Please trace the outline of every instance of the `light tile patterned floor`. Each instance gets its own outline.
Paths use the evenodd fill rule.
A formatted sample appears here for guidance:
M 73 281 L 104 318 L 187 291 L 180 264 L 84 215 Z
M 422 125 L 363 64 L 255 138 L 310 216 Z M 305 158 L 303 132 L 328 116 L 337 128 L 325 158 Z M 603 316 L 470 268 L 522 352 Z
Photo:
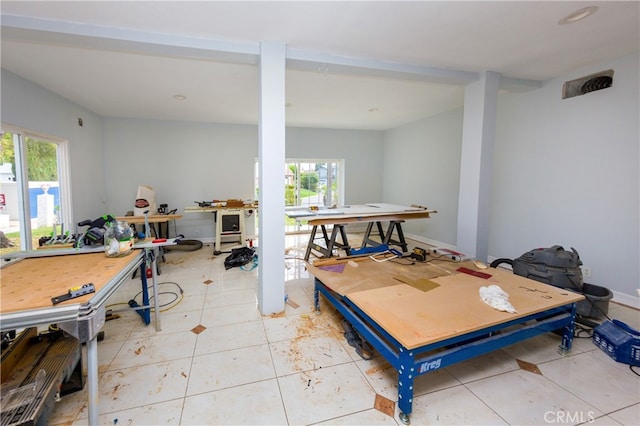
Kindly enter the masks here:
M 313 283 L 300 260 L 306 237 L 288 237 L 288 250 L 285 268 L 287 294 L 299 307 L 286 305 L 285 313 L 262 317 L 256 306 L 257 270 L 224 269 L 224 255 L 213 256 L 210 245 L 194 252 L 168 252 L 161 276 L 162 332 L 143 324 L 138 314 L 126 309 L 128 299 L 140 300 L 138 279 L 129 281 L 110 301 L 121 317 L 105 323 L 105 339 L 99 343 L 100 425 L 300 425 L 315 424 L 338 425 L 400 425 L 397 409 L 393 418 L 373 408 L 376 394 L 397 401 L 397 373 L 380 357 L 363 361 L 345 341 L 339 315 L 325 304 L 319 314 L 313 310 Z M 570 356 L 563 358 L 557 352 L 559 336 L 550 333 L 417 378 L 411 424 L 543 425 L 550 424 L 640 425 L 640 378 L 624 364 L 616 363 L 594 346 L 590 339 L 576 339 Z M 57 403 L 49 424 L 87 424 L 87 389 L 67 396 Z M 640 312 L 611 302 L 608 314 L 640 329 Z M 541 375 L 520 369 L 517 359 L 537 365 Z

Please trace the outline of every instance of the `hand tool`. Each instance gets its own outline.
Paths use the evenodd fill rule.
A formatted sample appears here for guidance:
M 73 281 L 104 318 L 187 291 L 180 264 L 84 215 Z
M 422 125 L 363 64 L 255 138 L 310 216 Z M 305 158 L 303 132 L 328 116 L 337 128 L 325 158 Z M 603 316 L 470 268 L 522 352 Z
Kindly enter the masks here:
M 91 293 L 95 293 L 95 287 L 93 283 L 88 283 L 81 286 L 77 287 L 70 288 L 67 293 L 57 296 L 51 298 L 51 300 L 54 305 L 64 301 L 82 296 Z

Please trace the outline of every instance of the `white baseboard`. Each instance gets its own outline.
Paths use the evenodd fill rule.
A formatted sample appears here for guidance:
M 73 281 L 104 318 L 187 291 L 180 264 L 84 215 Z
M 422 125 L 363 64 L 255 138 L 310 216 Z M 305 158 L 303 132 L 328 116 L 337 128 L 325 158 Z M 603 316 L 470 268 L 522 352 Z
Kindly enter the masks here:
M 612 301 L 624 305 L 637 309 L 640 309 L 640 297 L 637 297 L 623 293 L 613 290 L 612 289 L 613 297 Z
M 405 239 L 409 239 L 420 242 L 433 247 L 447 248 L 452 250 L 456 250 L 456 247 L 453 245 L 434 240 L 432 239 L 426 238 L 422 236 L 410 234 L 405 234 Z

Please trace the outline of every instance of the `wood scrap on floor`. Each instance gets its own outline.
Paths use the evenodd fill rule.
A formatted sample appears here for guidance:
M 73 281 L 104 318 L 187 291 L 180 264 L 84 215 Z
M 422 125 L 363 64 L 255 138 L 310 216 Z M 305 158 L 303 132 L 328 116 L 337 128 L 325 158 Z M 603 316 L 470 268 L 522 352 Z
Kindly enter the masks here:
M 299 304 L 298 304 L 289 298 L 287 296 L 286 303 L 286 304 L 294 308 L 299 308 Z
M 374 408 L 379 411 L 393 418 L 395 413 L 395 402 L 383 396 L 376 394 L 374 405 Z
M 520 369 L 530 372 L 535 374 L 542 375 L 542 373 L 539 369 L 537 365 L 529 362 L 518 359 L 516 359 L 516 361 Z

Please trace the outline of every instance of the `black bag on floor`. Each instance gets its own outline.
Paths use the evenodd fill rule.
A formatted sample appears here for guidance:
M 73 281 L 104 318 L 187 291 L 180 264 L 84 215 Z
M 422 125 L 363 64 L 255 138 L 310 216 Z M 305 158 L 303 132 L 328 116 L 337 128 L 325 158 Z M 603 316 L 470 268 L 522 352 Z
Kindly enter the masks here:
M 513 272 L 518 275 L 549 284 L 557 287 L 570 289 L 582 292 L 583 284 L 583 280 L 582 271 L 580 267 L 582 264 L 578 252 L 573 248 L 569 251 L 564 250 L 563 246 L 555 245 L 549 248 L 545 248 L 533 249 L 513 260 Z
M 234 267 L 239 267 L 244 265 L 252 261 L 255 254 L 255 250 L 253 248 L 243 247 L 241 248 L 231 249 L 231 254 L 225 259 L 224 263 L 227 270 Z

